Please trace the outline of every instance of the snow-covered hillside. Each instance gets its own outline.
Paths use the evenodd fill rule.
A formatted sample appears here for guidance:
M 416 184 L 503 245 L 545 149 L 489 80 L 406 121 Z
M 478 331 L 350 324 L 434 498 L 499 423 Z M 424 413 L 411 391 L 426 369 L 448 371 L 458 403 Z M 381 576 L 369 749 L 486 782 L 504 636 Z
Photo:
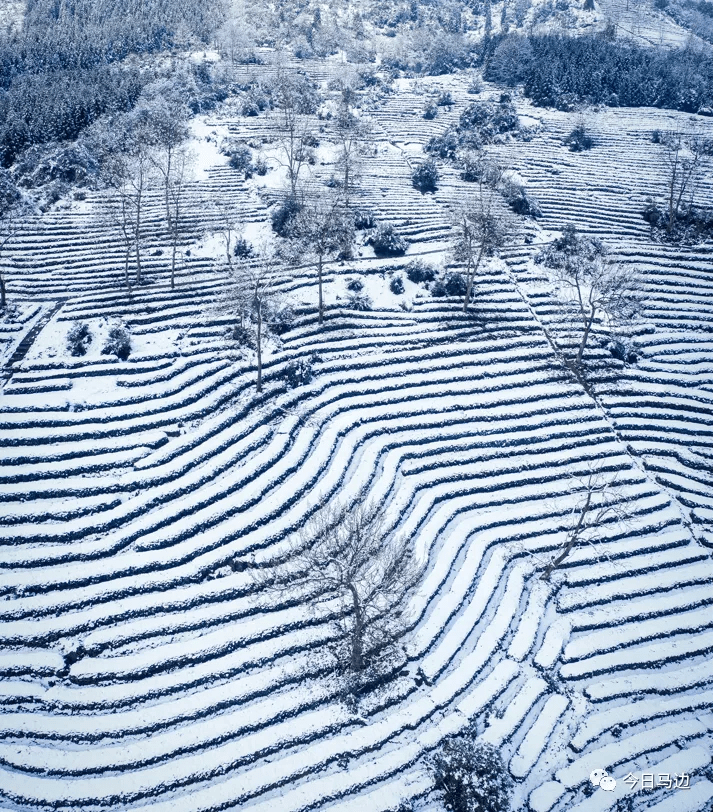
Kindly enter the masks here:
M 255 394 L 255 354 L 225 338 L 231 320 L 210 308 L 227 279 L 209 232 L 180 262 L 175 290 L 168 287 L 168 250 L 160 231 L 161 196 L 151 196 L 144 287 L 123 288 L 123 249 L 101 215 L 99 194 L 39 216 L 16 248 L 9 295 L 21 305 L 17 321 L 4 326 L 8 357 L 34 325 L 40 326 L 8 373 L 0 400 L 2 578 L 0 582 L 0 791 L 5 809 L 114 809 L 193 812 L 224 809 L 363 812 L 438 808 L 423 757 L 474 718 L 482 738 L 499 746 L 514 780 L 513 810 L 598 812 L 626 808 L 681 812 L 711 809 L 713 724 L 713 249 L 654 243 L 641 213 L 648 197 L 664 195 L 665 170 L 650 133 L 689 125 L 690 115 L 650 109 L 593 111 L 586 120 L 596 145 L 573 154 L 562 143 L 576 116 L 515 102 L 535 136 L 491 148 L 515 170 L 543 209 L 479 278 L 473 312 L 406 279 L 400 295 L 389 284 L 417 256 L 440 268 L 450 262 L 451 208 L 474 190 L 446 165 L 437 192 L 423 195 L 411 185 L 411 171 L 424 157 L 423 146 L 473 100 L 470 75 L 400 81 L 395 91 L 369 110 L 375 121 L 375 150 L 363 163 L 357 202 L 410 241 L 406 256 L 381 260 L 363 243 L 352 260 L 327 264 L 325 325 L 316 323 L 316 268 L 309 264 L 283 268 L 278 288 L 299 314 L 292 328 L 273 341 L 265 363 L 265 392 Z M 407 665 L 354 706 L 345 703 L 330 657 L 336 607 L 330 603 L 288 605 L 234 562 L 274 563 L 292 533 L 320 502 L 355 499 L 362 491 L 386 508 L 389 529 L 414 539 L 426 571 L 412 599 L 413 625 L 405 639 Z M 618 261 L 641 272 L 645 305 L 641 317 L 621 336 L 639 357 L 628 366 L 612 357 L 603 324 L 587 351 L 588 377 L 584 382 L 561 363 L 568 342 L 563 309 L 534 254 L 568 224 L 603 239 Z M 205 198 L 232 200 L 253 240 L 267 233 L 277 171 L 245 180 L 217 150 L 227 134 L 258 142 L 274 136 L 274 120 L 219 112 L 198 119 L 193 130 L 202 170 L 190 189 L 190 217 L 211 231 Z M 567 536 L 583 480 L 593 468 L 609 472 L 628 521 L 604 523 L 598 543 L 577 548 L 549 584 L 539 573 Z M 628 773 L 688 774 L 691 788 L 630 792 L 622 780 Z M 120 319 L 130 329 L 135 350 L 125 362 L 99 352 L 104 335 Z M 65 347 L 66 332 L 77 319 L 89 323 L 96 339 L 85 358 L 71 358 Z M 287 388 L 282 371 L 294 359 L 312 359 L 315 377 L 305 385 Z M 329 179 L 332 124 L 324 120 L 314 180 Z M 422 118 L 424 96 L 450 89 L 454 101 L 431 122 Z M 374 304 L 369 311 L 350 310 L 347 283 L 359 279 Z M 615 792 L 591 791 L 590 772 L 601 767 L 618 780 Z M 326 85 L 335 63 L 298 63 Z M 713 177 L 707 169 L 696 194 L 713 202 Z M 713 120 L 695 116 L 695 125 L 713 137 Z M 479 98 L 499 97 L 499 89 L 485 85 Z

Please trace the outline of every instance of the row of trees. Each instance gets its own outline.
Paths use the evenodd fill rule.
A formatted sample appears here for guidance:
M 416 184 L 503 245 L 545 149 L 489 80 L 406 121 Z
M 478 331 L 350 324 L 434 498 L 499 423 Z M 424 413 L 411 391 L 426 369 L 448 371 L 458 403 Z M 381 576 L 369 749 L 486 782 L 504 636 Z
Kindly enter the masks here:
M 594 36 L 522 35 L 513 34 L 501 39 L 486 66 L 485 75 L 487 79 L 513 85 L 523 82 L 526 95 L 537 105 L 552 106 L 567 110 L 582 102 L 632 107 L 655 107 L 695 112 L 713 105 L 713 58 L 692 48 L 663 50 L 642 47 Z

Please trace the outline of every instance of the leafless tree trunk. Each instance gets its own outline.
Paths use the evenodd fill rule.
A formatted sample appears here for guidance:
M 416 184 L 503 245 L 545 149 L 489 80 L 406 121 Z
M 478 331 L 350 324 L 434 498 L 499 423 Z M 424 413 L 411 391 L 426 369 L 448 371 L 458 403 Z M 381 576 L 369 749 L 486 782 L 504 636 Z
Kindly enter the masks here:
M 309 142 L 313 136 L 312 127 L 307 117 L 299 112 L 299 101 L 291 84 L 289 76 L 281 70 L 278 75 L 277 88 L 277 99 L 279 107 L 276 113 L 276 120 L 279 132 L 278 143 L 282 157 L 277 159 L 278 163 L 286 169 L 289 183 L 290 194 L 293 198 L 297 198 L 299 179 L 304 170 L 313 160 L 313 155 L 309 146 Z
M 352 506 L 334 504 L 324 507 L 295 538 L 289 560 L 273 570 L 257 570 L 255 577 L 259 584 L 287 593 L 305 589 L 315 595 L 315 603 L 337 600 L 343 604 L 346 617 L 339 627 L 349 650 L 344 662 L 354 674 L 364 670 L 370 656 L 397 642 L 405 631 L 407 619 L 405 603 L 409 591 L 415 584 L 420 574 L 411 541 L 387 533 L 383 507 L 359 501 Z
M 314 197 L 311 203 L 304 206 L 299 216 L 296 233 L 304 248 L 316 257 L 318 277 L 318 301 L 319 325 L 324 323 L 323 266 L 326 256 L 341 249 L 353 239 L 354 231 L 352 221 L 338 200 L 321 200 Z
M 580 484 L 580 497 L 572 512 L 573 524 L 562 547 L 546 566 L 541 576 L 542 580 L 548 581 L 554 570 L 561 566 L 575 548 L 584 544 L 596 544 L 602 540 L 602 529 L 607 523 L 616 522 L 627 524 L 631 518 L 631 513 L 615 492 L 617 481 L 605 472 L 591 471 Z
M 483 259 L 495 255 L 505 242 L 512 227 L 509 217 L 496 214 L 495 207 L 497 188 L 502 178 L 503 168 L 491 164 L 483 167 L 474 201 L 457 207 L 454 214 L 455 238 L 454 257 L 466 264 L 465 274 L 466 288 L 463 304 L 463 313 L 467 312 L 473 290 L 475 279 Z
M 19 222 L 20 214 L 19 210 L 8 207 L 0 216 L 0 310 L 4 310 L 7 305 L 6 272 L 3 263 L 3 257 L 12 241 L 15 239 L 19 232 Z

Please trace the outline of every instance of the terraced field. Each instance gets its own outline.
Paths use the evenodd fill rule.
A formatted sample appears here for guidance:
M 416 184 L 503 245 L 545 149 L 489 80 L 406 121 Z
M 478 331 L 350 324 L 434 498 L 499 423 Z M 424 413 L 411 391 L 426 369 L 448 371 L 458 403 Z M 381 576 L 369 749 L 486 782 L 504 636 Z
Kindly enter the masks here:
M 124 292 L 122 248 L 96 215 L 96 200 L 39 217 L 17 251 L 9 295 L 26 305 L 21 320 L 6 329 L 8 356 L 32 327 L 49 317 L 21 361 L 17 355 L 2 393 L 0 510 L 2 514 L 0 785 L 4 809 L 142 809 L 200 812 L 223 809 L 396 810 L 403 799 L 436 810 L 424 756 L 474 718 L 483 738 L 499 746 L 515 782 L 513 809 L 549 812 L 642 808 L 679 812 L 710 809 L 713 796 L 713 614 L 713 259 L 710 247 L 666 247 L 652 242 L 640 213 L 647 195 L 661 193 L 663 177 L 649 134 L 686 117 L 659 111 L 611 111 L 591 116 L 596 148 L 576 156 L 560 144 L 572 116 L 517 106 L 540 125 L 532 140 L 500 147 L 544 210 L 480 279 L 473 314 L 464 316 L 456 299 L 434 298 L 409 281 L 399 308 L 387 282 L 414 255 L 439 262 L 450 240 L 449 207 L 470 189 L 447 167 L 437 194 L 423 196 L 410 185 L 410 167 L 422 158 L 421 146 L 469 101 L 467 76 L 448 81 L 455 105 L 432 122 L 421 119 L 424 89 L 404 85 L 375 109 L 377 151 L 363 166 L 359 203 L 394 225 L 411 243 L 406 259 L 376 260 L 367 247 L 351 262 L 328 265 L 326 325 L 316 323 L 316 274 L 311 266 L 285 270 L 279 288 L 296 306 L 297 320 L 266 360 L 264 393 L 254 393 L 254 358 L 225 338 L 229 321 L 208 306 L 225 282 L 225 271 L 205 252 L 195 250 L 182 262 L 175 290 L 169 288 L 167 252 L 158 226 L 160 199 L 151 201 L 156 226 L 146 250 L 147 285 Z M 339 608 L 332 603 L 287 603 L 255 584 L 243 564 L 278 562 L 292 533 L 326 500 L 355 501 L 361 493 L 386 506 L 388 530 L 413 538 L 426 570 L 414 595 L 403 663 L 353 708 L 344 703 L 330 654 Z M 604 238 L 622 263 L 635 264 L 645 284 L 646 311 L 626 336 L 640 359 L 628 367 L 610 356 L 601 325 L 587 355 L 587 380 L 579 380 L 561 364 L 561 354 L 573 340 L 544 271 L 531 261 L 539 246 L 568 223 Z M 604 523 L 598 543 L 576 549 L 550 585 L 538 576 L 566 537 L 588 471 L 605 471 L 630 519 Z M 77 320 L 122 316 L 137 346 L 129 360 L 71 360 L 50 342 Z M 195 185 L 191 210 L 197 229 L 205 223 L 204 192 L 233 200 L 246 225 L 266 222 L 270 197 L 218 160 Z M 691 789 L 590 791 L 589 774 L 598 767 L 621 779 L 629 773 L 688 774 Z M 265 119 L 216 118 L 210 128 L 252 137 L 271 129 Z M 313 357 L 313 382 L 290 390 L 281 373 L 290 361 Z M 346 281 L 359 276 L 375 302 L 371 312 L 347 308 Z M 713 202 L 710 172 L 698 194 Z M 317 166 L 316 179 L 327 179 L 334 167 Z M 329 67 L 308 66 L 322 80 Z

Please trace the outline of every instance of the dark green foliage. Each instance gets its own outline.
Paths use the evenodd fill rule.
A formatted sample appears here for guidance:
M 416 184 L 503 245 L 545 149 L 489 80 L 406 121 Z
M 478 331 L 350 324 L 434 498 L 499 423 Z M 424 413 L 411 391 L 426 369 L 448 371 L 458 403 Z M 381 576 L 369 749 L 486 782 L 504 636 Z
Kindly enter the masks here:
M 302 203 L 294 197 L 290 195 L 276 208 L 271 217 L 272 228 L 279 236 L 284 237 L 294 236 L 297 227 L 298 217 L 304 207 Z
M 407 241 L 397 233 L 391 224 L 379 224 L 368 241 L 373 246 L 375 253 L 379 256 L 399 256 L 405 253 L 407 249 Z
M 574 128 L 564 140 L 564 143 L 569 146 L 570 151 L 577 152 L 589 150 L 594 146 L 594 139 L 587 133 L 585 125 L 580 123 Z
M 445 290 L 447 295 L 461 297 L 465 295 L 466 291 L 466 281 L 461 273 L 450 273 L 445 281 Z
M 438 169 L 433 159 L 427 159 L 415 169 L 412 175 L 412 182 L 414 187 L 422 192 L 435 191 L 439 180 L 439 174 Z
M 299 359 L 289 363 L 285 368 L 281 376 L 290 388 L 294 388 L 310 383 L 314 376 L 313 368 L 310 360 L 304 359 Z
M 408 279 L 415 283 L 426 283 L 434 281 L 437 275 L 436 269 L 420 260 L 414 260 L 405 266 L 404 270 Z
M 713 98 L 713 58 L 692 48 L 663 50 L 637 46 L 627 42 L 593 36 L 569 37 L 550 34 L 524 37 L 515 34 L 509 37 L 511 51 L 524 50 L 531 54 L 519 74 L 506 77 L 511 82 L 524 81 L 526 95 L 537 105 L 567 110 L 582 102 L 632 107 L 649 106 L 693 112 L 710 105 Z M 506 80 L 492 60 L 486 70 L 486 79 Z
M 243 238 L 239 238 L 235 240 L 234 250 L 234 254 L 237 258 L 244 259 L 251 257 L 253 253 L 253 245 Z
M 425 151 L 442 159 L 455 159 L 457 151 L 460 145 L 458 132 L 452 129 L 448 129 L 442 135 L 432 137 L 427 143 L 425 147 Z
M 101 351 L 103 355 L 114 355 L 121 360 L 125 360 L 129 357 L 132 347 L 129 331 L 124 327 L 119 325 L 111 328 L 106 341 Z
M 356 230 L 368 230 L 374 228 L 376 225 L 376 220 L 374 214 L 368 210 L 358 209 L 354 214 L 354 226 Z
M 465 735 L 446 739 L 431 759 L 430 766 L 436 790 L 440 793 L 445 808 L 451 812 L 507 812 L 510 808 L 509 794 L 512 786 L 512 780 L 500 754 L 493 745 L 475 740 L 474 731 L 468 730 Z
M 511 182 L 506 182 L 501 185 L 501 194 L 514 213 L 535 218 L 542 216 L 542 212 L 538 203 L 534 197 L 529 196 L 525 187 L 519 183 Z
M 432 120 L 436 117 L 438 113 L 438 109 L 435 103 L 431 100 L 426 102 L 424 107 L 423 118 L 428 120 Z
M 713 211 L 697 208 L 693 206 L 685 208 L 680 207 L 676 214 L 673 228 L 669 233 L 669 207 L 661 208 L 651 199 L 642 213 L 644 218 L 651 226 L 658 238 L 674 242 L 694 243 L 704 240 L 713 238 Z
M 403 280 L 401 276 L 395 276 L 391 278 L 389 286 L 392 293 L 399 295 L 404 293 L 404 285 Z
M 67 347 L 70 354 L 75 357 L 85 356 L 88 348 L 92 341 L 92 336 L 88 325 L 83 322 L 76 322 L 70 329 L 67 335 Z
M 454 160 L 458 151 L 462 149 L 479 150 L 482 146 L 509 136 L 517 135 L 520 131 L 519 119 L 514 105 L 508 96 L 504 96 L 499 103 L 480 101 L 473 102 L 462 112 L 457 127 L 446 130 L 442 135 L 431 138 L 425 147 L 425 152 L 447 160 Z
M 250 148 L 243 144 L 238 144 L 229 151 L 229 165 L 234 169 L 245 172 L 247 175 L 252 173 L 252 154 Z

